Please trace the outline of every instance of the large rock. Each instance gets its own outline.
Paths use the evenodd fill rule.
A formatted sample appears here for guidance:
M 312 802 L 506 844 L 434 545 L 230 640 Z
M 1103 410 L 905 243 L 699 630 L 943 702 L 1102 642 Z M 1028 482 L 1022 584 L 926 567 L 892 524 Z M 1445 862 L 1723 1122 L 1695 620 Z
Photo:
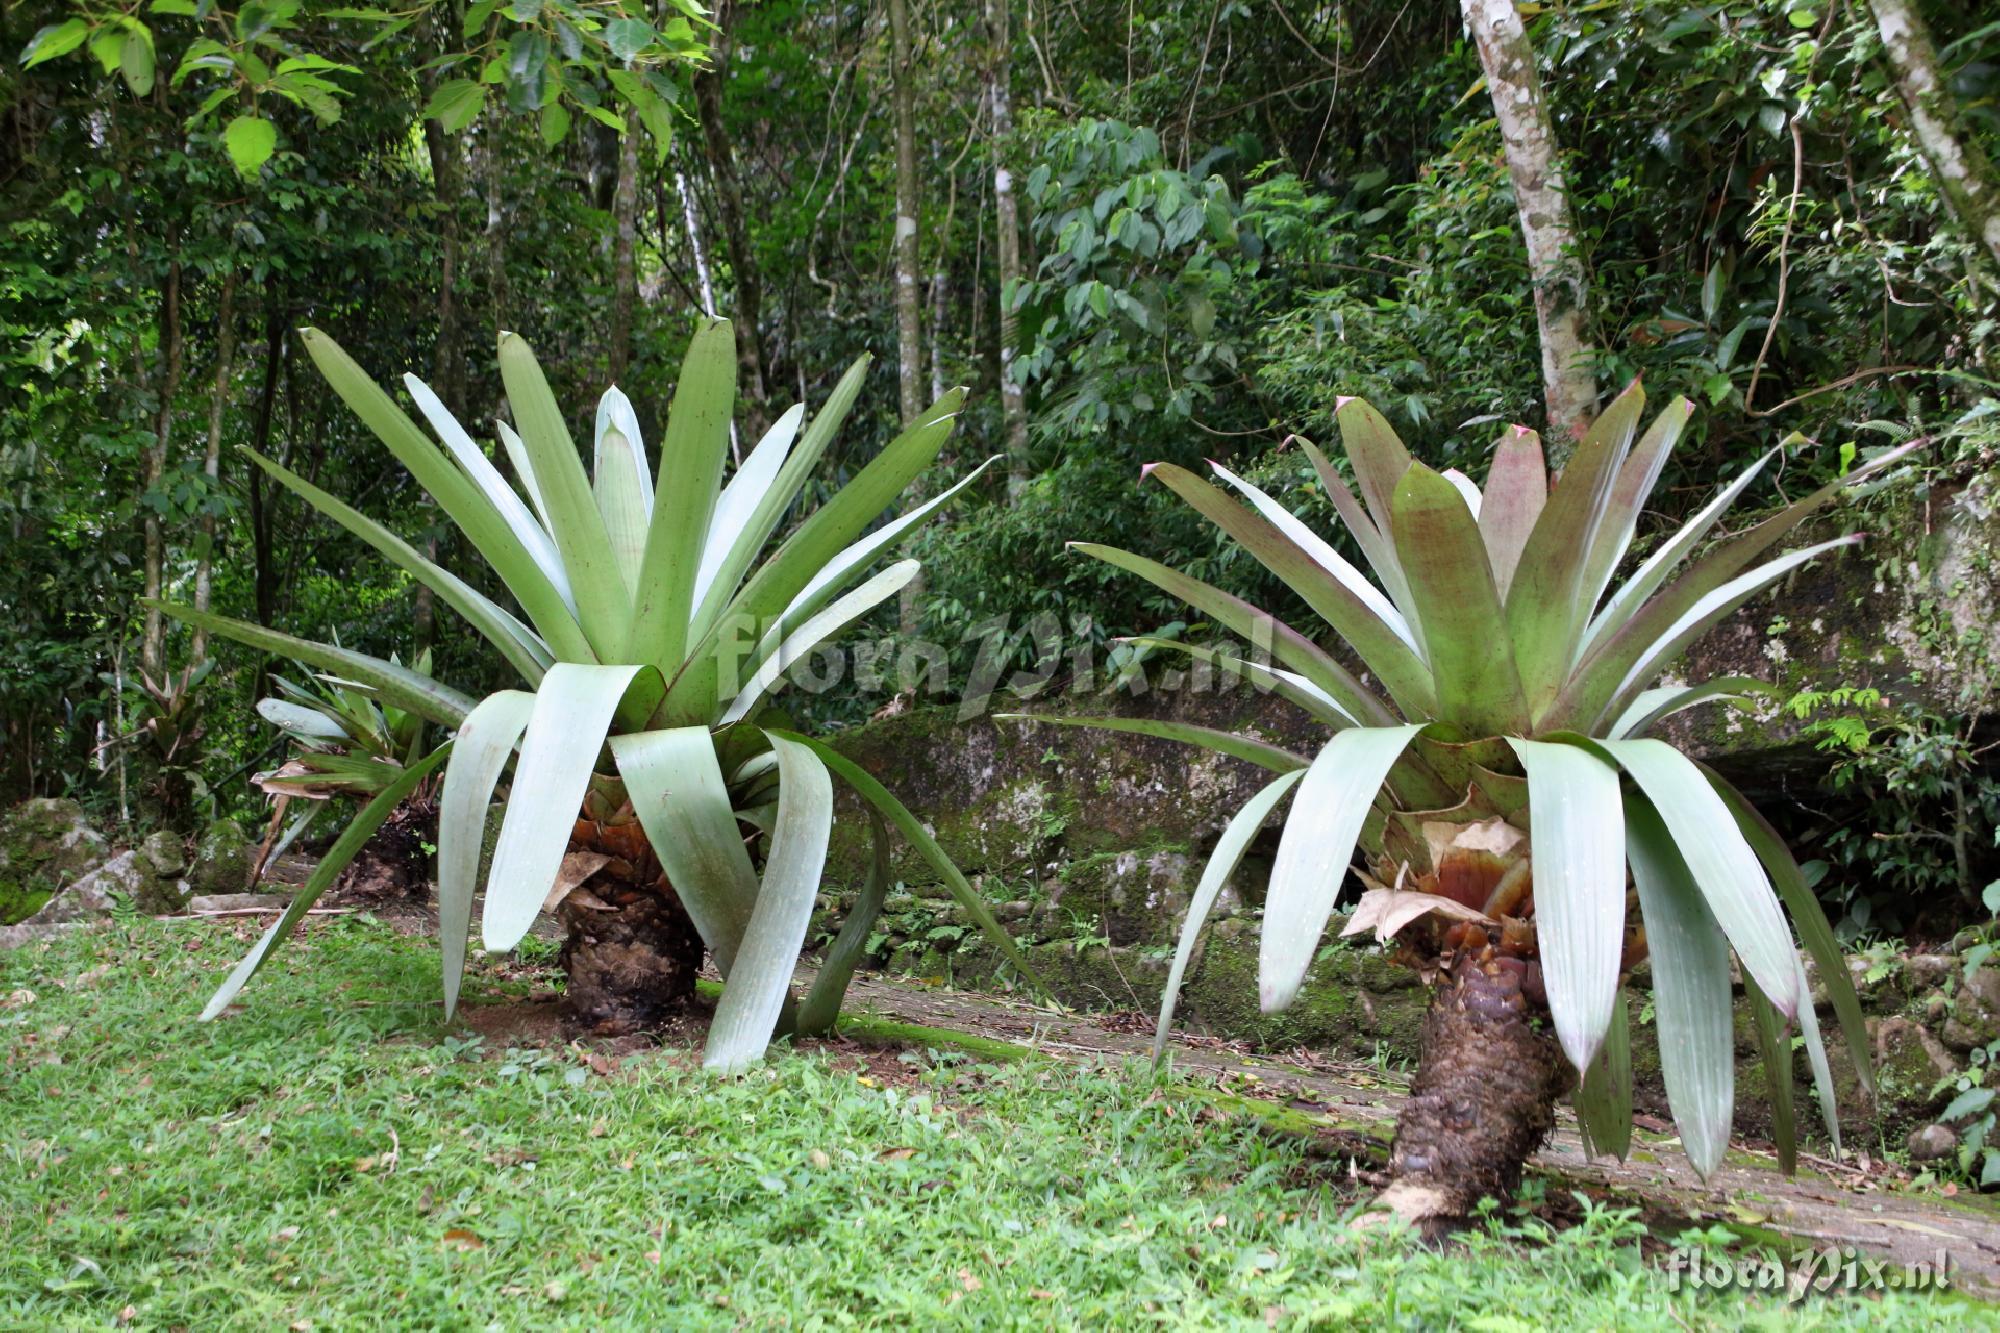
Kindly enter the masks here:
M 203 895 L 238 893 L 244 890 L 258 848 L 235 821 L 224 819 L 211 824 L 201 837 L 186 873 L 188 888 L 192 893 Z
M 103 861 L 110 852 L 105 838 L 92 827 L 81 805 L 70 799 L 36 798 L 0 813 L 0 924 L 19 921 L 33 914 L 55 893 Z
M 121 898 L 137 905 L 159 880 L 142 862 L 138 851 L 129 850 L 119 854 L 58 892 L 24 924 L 37 925 L 77 922 L 107 917 Z

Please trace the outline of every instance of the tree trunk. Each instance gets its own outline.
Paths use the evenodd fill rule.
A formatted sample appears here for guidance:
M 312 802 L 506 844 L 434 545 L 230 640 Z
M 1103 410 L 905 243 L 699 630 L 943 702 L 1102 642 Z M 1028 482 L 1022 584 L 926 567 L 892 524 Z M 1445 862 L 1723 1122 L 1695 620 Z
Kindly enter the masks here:
M 1897 88 L 1909 115 L 1912 132 L 1947 203 L 1965 231 L 2000 265 L 2000 178 L 1976 138 L 1966 132 L 1953 99 L 1939 71 L 1936 49 L 1913 0 L 1869 0 Z
M 716 212 L 722 226 L 724 248 L 731 270 L 735 296 L 734 311 L 739 367 L 739 404 L 746 430 L 751 440 L 762 438 L 767 422 L 767 397 L 761 327 L 761 284 L 744 221 L 741 191 L 735 159 L 723 119 L 721 89 L 726 75 L 734 5 L 726 2 L 714 6 L 715 35 L 711 45 L 711 66 L 693 77 L 696 107 L 704 148 L 716 194 Z
M 248 472 L 249 488 L 249 512 L 254 569 L 253 578 L 255 611 L 259 623 L 268 626 L 275 620 L 278 579 L 274 547 L 275 492 L 269 492 L 262 468 L 251 467 Z M 252 431 L 254 449 L 268 455 L 276 401 L 278 375 L 287 354 L 283 299 L 274 287 L 267 287 L 264 377 Z M 259 695 L 263 686 L 260 672 Z
M 918 242 L 919 209 L 914 120 L 914 70 L 907 0 L 889 0 L 888 12 L 891 31 L 896 165 L 896 211 L 893 240 L 895 305 L 898 326 L 900 418 L 906 426 L 923 411 L 923 372 L 921 348 L 921 314 Z
M 608 378 L 614 384 L 624 377 L 630 360 L 634 317 L 637 301 L 636 255 L 638 203 L 639 145 L 644 129 L 636 109 L 627 113 L 626 133 L 620 139 L 617 177 L 613 200 L 614 238 L 613 261 L 613 285 L 608 354 Z
M 1530 45 L 1513 0 L 1462 0 L 1464 17 L 1476 43 L 1501 133 L 1532 277 L 1540 338 L 1551 463 L 1559 468 L 1594 417 L 1597 389 L 1586 329 L 1586 288 L 1581 256 L 1571 218 L 1556 142 Z
M 668 882 L 629 804 L 603 822 L 584 816 L 573 827 L 569 850 L 610 858 L 557 906 L 557 916 L 567 935 L 559 958 L 567 976 L 567 1002 L 575 1020 L 600 1035 L 624 1035 L 648 1029 L 684 1009 L 694 992 L 695 981 L 704 956 L 704 944 Z
M 1546 1004 L 1522 994 L 1519 970 L 1488 962 L 1463 964 L 1436 990 L 1422 1030 L 1419 1068 L 1398 1121 L 1391 1159 L 1392 1183 L 1378 1201 L 1403 1219 L 1433 1235 L 1471 1215 L 1483 1197 L 1508 1198 L 1518 1186 L 1525 1160 L 1543 1144 L 1555 1124 L 1555 1104 L 1571 1087 L 1572 1073 L 1550 1028 Z
M 183 347 L 180 292 L 181 266 L 177 259 L 170 261 L 162 294 L 161 352 L 163 360 L 154 437 L 142 458 L 141 495 L 147 501 L 162 481 L 170 447 L 174 402 L 181 380 Z M 143 584 L 146 598 L 157 603 L 163 590 L 164 538 L 160 515 L 149 501 L 142 504 Z M 145 611 L 141 658 L 143 671 L 157 681 L 163 678 L 164 650 L 164 624 L 158 607 L 150 604 Z
M 465 378 L 456 294 L 460 249 L 459 205 L 461 194 L 459 147 L 434 118 L 424 120 L 424 134 L 439 216 L 439 256 L 438 323 L 430 385 L 449 410 L 463 421 L 465 414 L 464 389 Z M 435 593 L 427 584 L 419 584 L 413 598 L 413 651 L 419 655 L 433 646 L 436 621 Z M 439 541 L 434 531 L 425 544 L 425 556 L 435 562 L 439 554 Z
M 989 100 L 992 110 L 992 143 L 998 279 L 1000 291 L 999 340 L 1000 391 L 1004 428 L 1009 495 L 1018 495 L 1030 477 L 1029 445 L 1023 388 L 1013 373 L 1019 322 L 1012 305 L 1013 289 L 1022 276 L 1016 199 L 1009 160 L 1012 127 L 1010 82 L 1011 74 L 1011 38 L 1009 0 L 989 0 L 987 9 L 992 55 L 989 67 Z
M 235 338 L 234 304 L 237 276 L 233 268 L 225 277 L 219 301 L 217 349 L 203 466 L 206 485 L 198 546 L 193 603 L 196 610 L 205 612 L 210 609 L 213 554 L 217 525 L 213 507 L 219 498 L 219 459 L 224 416 L 233 364 Z M 206 631 L 198 626 L 191 637 L 190 661 L 200 663 L 206 652 Z
M 696 272 L 698 289 L 703 313 L 713 319 L 716 310 L 712 272 L 690 189 L 685 174 L 677 165 L 673 174 L 677 198 L 680 204 L 690 253 Z
M 511 298 L 506 270 L 505 226 L 506 222 L 503 201 L 503 137 L 508 118 L 503 112 L 489 109 L 482 118 L 480 167 L 486 198 L 486 219 L 484 232 L 490 301 L 496 330 L 507 330 Z

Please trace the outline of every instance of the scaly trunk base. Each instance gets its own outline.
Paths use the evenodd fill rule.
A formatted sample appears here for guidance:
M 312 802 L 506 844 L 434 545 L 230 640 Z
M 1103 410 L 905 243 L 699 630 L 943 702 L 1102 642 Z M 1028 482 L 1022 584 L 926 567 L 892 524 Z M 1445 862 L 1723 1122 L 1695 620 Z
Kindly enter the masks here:
M 1508 1198 L 1517 1189 L 1526 1159 L 1545 1142 L 1555 1123 L 1555 1105 L 1571 1086 L 1571 1072 L 1547 1024 L 1546 1009 L 1521 994 L 1518 971 L 1502 965 L 1468 965 L 1435 992 L 1423 1026 L 1420 1064 L 1398 1123 L 1390 1164 L 1392 1182 L 1376 1203 L 1434 1238 L 1473 1214 L 1482 1197 Z
M 567 1001 L 577 1022 L 598 1035 L 617 1036 L 642 1032 L 683 1011 L 694 994 L 696 978 L 704 957 L 704 945 L 692 922 L 662 877 L 639 885 L 604 874 L 592 880 L 586 892 L 572 893 L 556 912 L 567 934 L 559 960 L 567 975 Z

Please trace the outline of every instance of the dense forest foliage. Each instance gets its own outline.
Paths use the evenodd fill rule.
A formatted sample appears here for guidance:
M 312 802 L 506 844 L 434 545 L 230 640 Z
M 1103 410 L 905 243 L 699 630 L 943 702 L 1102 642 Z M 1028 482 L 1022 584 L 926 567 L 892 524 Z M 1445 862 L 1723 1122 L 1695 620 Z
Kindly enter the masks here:
M 984 643 L 1021 666 L 1130 633 L 1181 632 L 1184 608 L 1063 549 L 1080 536 L 1139 548 L 1282 610 L 1287 593 L 1159 488 L 1137 485 L 1144 462 L 1219 460 L 1308 510 L 1323 501 L 1292 435 L 1327 439 L 1337 394 L 1368 397 L 1425 461 L 1482 477 L 1494 438 L 1516 420 L 1563 435 L 1548 413 L 1535 272 L 1483 59 L 1457 5 L 1247 0 L 1143 8 L 1101 1 L 659 4 L 433 0 L 394 11 L 279 0 L 26 0 L 0 12 L 0 507 L 8 556 L 0 565 L 0 795 L 68 794 L 177 819 L 249 801 L 244 775 L 276 752 L 247 704 L 266 690 L 262 666 L 143 609 L 152 593 L 384 655 L 432 653 L 439 676 L 478 693 L 503 671 L 446 611 L 244 461 L 250 447 L 349 501 L 471 578 L 455 535 L 306 364 L 295 329 L 326 329 L 386 385 L 414 371 L 467 423 L 505 412 L 491 348 L 500 329 L 524 334 L 579 419 L 607 382 L 625 387 L 652 431 L 700 311 L 731 316 L 740 335 L 741 433 L 751 439 L 793 402 L 818 403 L 856 355 L 876 359 L 859 407 L 823 468 L 829 489 L 947 385 L 972 388 L 966 423 L 924 487 L 933 493 L 991 454 L 999 462 L 911 550 L 927 564 L 923 588 L 873 632 L 949 645 L 955 689 Z M 1772 501 L 1886 446 L 1924 435 L 1944 472 L 1986 465 L 1995 436 L 1989 365 L 2000 262 L 1970 203 L 1933 169 L 1917 121 L 1938 112 L 1981 170 L 2000 125 L 2000 22 L 1963 5 L 1925 5 L 1943 97 L 1916 115 L 1875 11 L 1856 0 L 1611 0 L 1521 7 L 1572 218 L 1573 317 L 1590 383 L 1606 394 L 1634 377 L 1699 409 L 1650 523 L 1663 524 L 1782 440 L 1800 436 L 1748 499 Z M 861 718 L 886 700 L 842 691 L 811 704 L 834 718 Z

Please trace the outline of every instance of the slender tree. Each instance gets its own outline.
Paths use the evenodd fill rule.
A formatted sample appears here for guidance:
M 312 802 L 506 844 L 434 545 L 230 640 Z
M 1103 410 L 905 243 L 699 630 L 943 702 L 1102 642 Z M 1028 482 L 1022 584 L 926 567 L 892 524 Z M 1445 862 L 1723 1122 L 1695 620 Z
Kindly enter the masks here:
M 918 237 L 919 193 L 915 149 L 913 56 L 907 0 L 889 0 L 888 9 L 891 33 L 896 167 L 896 211 L 893 240 L 895 301 L 898 328 L 900 408 L 901 421 L 908 423 L 924 408 Z
M 1593 419 L 1598 392 L 1587 334 L 1586 284 L 1557 145 L 1530 44 L 1513 0 L 1462 0 L 1464 17 L 1476 44 L 1502 138 L 1533 283 L 1540 338 L 1550 454 L 1558 466 Z
M 183 362 L 182 305 L 182 270 L 179 258 L 169 260 L 161 294 L 160 356 L 162 365 L 153 438 L 142 456 L 141 497 L 148 500 L 161 485 L 170 451 L 175 399 L 179 390 Z M 163 528 L 158 510 L 150 502 L 142 503 L 143 579 L 146 603 L 141 651 L 142 669 L 157 680 L 164 672 L 164 622 L 156 605 L 162 593 L 165 552 Z
M 712 40 L 710 65 L 692 78 L 697 116 L 714 192 L 734 294 L 733 323 L 737 331 L 739 401 L 743 426 L 752 439 L 760 438 L 765 428 L 766 366 L 761 328 L 761 282 L 744 215 L 743 196 L 734 152 L 723 117 L 722 88 L 729 67 L 735 4 L 722 0 L 714 6 L 715 33 Z
M 2000 265 L 2000 178 L 1977 139 L 1965 131 L 1955 100 L 1940 74 L 1936 49 L 1926 25 L 1911 0 L 1869 0 L 1899 94 L 1908 112 L 1912 134 L 1929 165 L 1947 204 L 1962 226 Z
M 624 377 L 630 359 L 637 294 L 636 254 L 638 203 L 639 146 L 645 132 L 637 109 L 627 112 L 626 129 L 619 142 L 618 169 L 613 199 L 613 285 L 608 357 L 609 378 L 614 384 Z
M 238 278 L 233 266 L 225 275 L 219 299 L 216 361 L 211 389 L 209 419 L 203 461 L 207 493 L 200 522 L 193 601 L 197 611 L 210 609 L 213 557 L 217 526 L 214 505 L 219 493 L 220 449 L 235 349 L 234 302 Z M 191 638 L 190 659 L 198 663 L 206 652 L 207 632 L 197 625 Z
M 988 97 L 992 118 L 992 147 L 998 280 L 1000 291 L 999 342 L 1000 387 L 1010 496 L 1024 488 L 1029 476 L 1028 438 L 1024 391 L 1012 369 L 1019 323 L 1012 302 L 1012 288 L 1022 276 L 1017 206 L 1009 155 L 1012 130 L 1011 99 L 1011 38 L 1009 0 L 987 0 L 987 19 L 990 32 L 991 56 L 988 67 Z

